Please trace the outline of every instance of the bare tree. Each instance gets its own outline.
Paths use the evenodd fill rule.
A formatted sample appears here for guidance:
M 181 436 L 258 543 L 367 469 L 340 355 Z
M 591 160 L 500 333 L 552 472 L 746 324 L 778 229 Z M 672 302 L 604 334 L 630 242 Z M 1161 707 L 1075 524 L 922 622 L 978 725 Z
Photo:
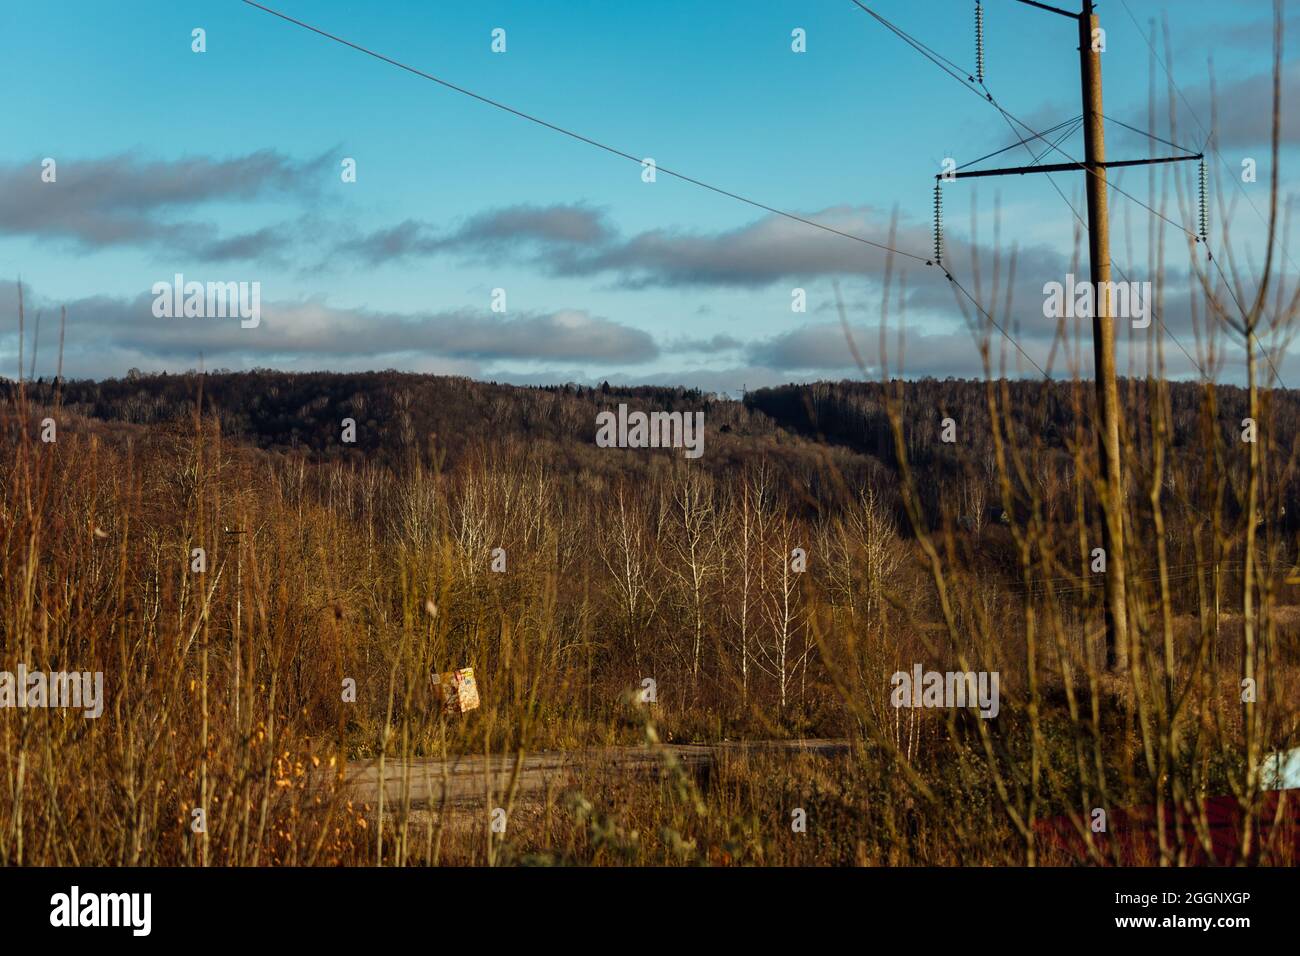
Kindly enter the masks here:
M 789 687 L 796 670 L 806 662 L 812 647 L 804 630 L 806 626 L 799 605 L 799 581 L 801 572 L 795 568 L 793 552 L 797 546 L 797 525 L 787 512 L 781 512 L 770 523 L 771 532 L 765 547 L 766 558 L 772 569 L 772 587 L 767 590 L 763 610 L 767 625 L 756 644 L 755 665 L 776 681 L 780 710 L 784 714 L 789 702 Z M 801 650 L 795 650 L 800 636 L 805 639 Z
M 738 495 L 733 493 L 733 510 L 739 513 L 734 522 L 739 534 L 734 540 L 739 586 L 739 598 L 735 612 L 727 608 L 726 612 L 734 637 L 729 642 L 738 647 L 740 659 L 739 665 L 742 703 L 748 704 L 750 692 L 750 673 L 753 653 L 751 632 L 756 590 L 759 586 L 760 566 L 763 560 L 762 547 L 765 525 L 771 505 L 771 488 L 769 475 L 765 467 L 760 466 L 742 479 Z
M 608 545 L 600 550 L 600 556 L 614 583 L 624 640 L 631 645 L 634 663 L 639 670 L 642 664 L 641 637 L 659 602 L 653 585 L 653 567 L 646 525 L 628 508 L 628 492 L 621 486 L 616 491 L 616 509 L 610 517 L 603 538 Z
M 697 690 L 701 663 L 709 582 L 721 570 L 722 556 L 717 534 L 717 524 L 713 511 L 713 481 L 698 469 L 682 467 L 674 477 L 669 492 L 671 497 L 670 518 L 665 567 L 683 595 L 690 629 L 689 655 L 692 690 Z

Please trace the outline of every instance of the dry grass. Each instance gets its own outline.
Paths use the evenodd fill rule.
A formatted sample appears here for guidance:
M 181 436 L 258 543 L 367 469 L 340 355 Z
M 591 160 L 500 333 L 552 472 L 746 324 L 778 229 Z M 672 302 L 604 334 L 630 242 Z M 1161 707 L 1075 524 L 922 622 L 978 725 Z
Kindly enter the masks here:
M 1115 844 L 1089 829 L 1093 809 L 1155 808 L 1146 859 L 1164 864 L 1192 863 L 1207 843 L 1207 797 L 1230 796 L 1238 852 L 1255 863 L 1292 862 L 1295 836 L 1261 818 L 1287 814 L 1261 791 L 1263 758 L 1297 743 L 1300 609 L 1288 577 L 1299 555 L 1276 519 L 1294 489 L 1297 451 L 1278 438 L 1260 353 L 1287 343 L 1300 299 L 1263 275 L 1247 308 L 1236 309 L 1192 251 L 1199 354 L 1212 369 L 1237 333 L 1248 362 L 1248 409 L 1260 439 L 1247 445 L 1221 413 L 1214 382 L 1201 382 L 1197 456 L 1170 455 L 1173 424 L 1158 323 L 1149 330 L 1147 375 L 1123 390 L 1125 494 L 1113 501 L 1098 480 L 1091 385 L 1072 367 L 1070 424 L 1051 447 L 1045 441 L 1049 384 L 1032 410 L 1012 409 L 1011 385 L 994 371 L 993 306 L 969 317 L 989 373 L 982 392 L 992 451 L 985 461 L 960 457 L 964 501 L 934 494 L 912 466 L 935 424 L 905 419 L 902 382 L 883 388 L 896 471 L 845 493 L 838 513 L 811 515 L 809 485 L 841 481 L 832 468 L 785 488 L 761 465 L 717 479 L 677 461 L 640 484 L 597 473 L 563 474 L 521 443 L 485 443 L 444 474 L 435 450 L 408 442 L 401 466 L 328 464 L 227 443 L 197 388 L 189 425 L 109 425 L 31 402 L 20 384 L 0 414 L 0 669 L 103 671 L 107 700 L 101 719 L 55 709 L 0 709 L 0 865 L 814 864 L 925 865 L 1062 862 L 1044 825 L 1060 819 L 1082 847 L 1070 861 L 1124 862 Z M 836 758 L 749 753 L 694 773 L 663 750 L 663 773 L 647 777 L 594 761 L 554 793 L 520 794 L 523 755 L 543 749 L 802 735 L 850 737 L 851 753 Z M 409 791 L 362 806 L 339 784 L 350 758 L 405 768 L 411 756 L 504 755 L 516 773 L 475 807 L 413 806 Z M 889 676 L 918 662 L 930 670 L 997 671 L 1002 677 L 1000 715 L 984 721 L 967 710 L 903 710 L 889 706 Z M 1108 668 L 1099 584 L 1089 565 L 1103 520 L 1125 529 L 1128 630 L 1121 647 L 1128 666 Z M 430 674 L 466 664 L 477 669 L 483 706 L 462 720 L 441 721 L 430 698 Z M 1003 508 L 1006 524 L 962 528 L 971 500 Z M 1279 253 L 1275 178 L 1265 264 Z M 629 698 L 649 675 L 659 700 L 647 708 Z M 793 547 L 815 555 L 806 574 L 790 572 Z M 507 574 L 487 568 L 494 547 L 508 552 Z M 44 417 L 58 421 L 58 441 L 39 441 Z M 487 826 L 495 806 L 511 821 L 503 834 Z M 807 811 L 807 833 L 790 829 L 795 808 Z M 206 549 L 206 571 L 191 570 L 192 548 Z M 1062 328 L 1061 355 L 1079 355 Z M 996 278 L 985 302 L 1003 302 Z

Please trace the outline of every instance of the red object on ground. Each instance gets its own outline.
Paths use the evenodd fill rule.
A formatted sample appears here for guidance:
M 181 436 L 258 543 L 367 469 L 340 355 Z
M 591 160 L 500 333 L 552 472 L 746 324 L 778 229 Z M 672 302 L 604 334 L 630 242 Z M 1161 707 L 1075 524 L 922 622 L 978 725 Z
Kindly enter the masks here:
M 1165 808 L 1166 843 L 1172 848 L 1177 862 L 1181 849 L 1186 865 L 1235 865 L 1242 861 L 1242 810 L 1236 797 L 1222 796 L 1206 799 L 1203 828 L 1198 819 L 1169 804 Z M 1154 805 L 1135 809 L 1111 811 L 1105 831 L 1091 835 L 1106 864 L 1131 866 L 1160 865 L 1158 823 Z M 1252 831 L 1251 848 L 1245 863 L 1259 863 L 1262 848 L 1274 840 L 1269 865 L 1294 865 L 1300 861 L 1300 792 L 1283 790 L 1264 793 Z M 1062 816 L 1037 822 L 1041 860 L 1046 865 L 1084 865 L 1096 863 L 1088 853 L 1086 841 L 1070 818 Z M 1087 828 L 1092 820 L 1086 814 L 1082 822 Z M 1281 816 L 1277 816 L 1282 799 Z

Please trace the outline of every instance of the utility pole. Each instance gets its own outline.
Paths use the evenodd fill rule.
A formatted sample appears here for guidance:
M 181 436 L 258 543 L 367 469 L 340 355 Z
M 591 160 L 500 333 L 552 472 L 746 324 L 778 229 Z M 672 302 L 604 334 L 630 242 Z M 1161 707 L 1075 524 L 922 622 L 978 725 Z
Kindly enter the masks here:
M 1085 0 L 1078 19 L 1089 234 L 1090 276 L 1094 291 L 1093 328 L 1094 370 L 1099 422 L 1098 448 L 1099 462 L 1109 502 L 1102 505 L 1103 543 L 1106 556 L 1106 572 L 1104 577 L 1105 609 L 1106 664 L 1110 670 L 1126 670 L 1128 665 L 1127 621 L 1123 519 L 1123 494 L 1119 434 L 1119 402 L 1116 373 L 1114 320 L 1109 295 L 1101 292 L 1110 289 L 1110 261 L 1101 59 L 1098 38 L 1098 20 L 1092 0 Z
M 1017 0 L 1023 4 L 1076 20 L 1078 33 L 1085 155 L 1083 163 L 1042 164 L 991 170 L 949 171 L 935 176 L 937 181 L 990 176 L 1017 175 L 1084 170 L 1086 183 L 1090 268 L 1094 304 L 1092 322 L 1097 418 L 1096 424 L 1099 465 L 1103 479 L 1102 531 L 1106 560 L 1104 580 L 1106 664 L 1109 670 L 1124 671 L 1128 665 L 1128 643 L 1123 516 L 1123 491 L 1119 435 L 1119 399 L 1116 375 L 1114 319 L 1112 315 L 1106 170 L 1112 168 L 1203 159 L 1201 154 L 1108 162 L 1105 153 L 1100 31 L 1093 0 L 1082 0 L 1082 10 L 1078 14 L 1035 0 Z M 983 75 L 982 22 L 977 7 L 977 62 Z M 939 237 L 940 203 L 936 192 L 936 249 Z

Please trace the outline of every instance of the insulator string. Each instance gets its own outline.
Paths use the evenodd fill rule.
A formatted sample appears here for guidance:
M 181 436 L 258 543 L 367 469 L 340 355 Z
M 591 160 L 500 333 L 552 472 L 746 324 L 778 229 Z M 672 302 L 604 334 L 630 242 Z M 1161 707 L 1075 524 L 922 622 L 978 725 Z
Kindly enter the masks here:
M 1205 242 L 1208 238 L 1208 214 L 1207 191 L 1207 169 L 1205 160 L 1202 158 L 1199 163 L 1198 173 L 1199 187 L 1199 231 L 1201 240 Z
M 934 258 L 936 262 L 942 263 L 943 244 L 942 239 L 942 213 L 941 182 L 936 182 L 934 189 Z

